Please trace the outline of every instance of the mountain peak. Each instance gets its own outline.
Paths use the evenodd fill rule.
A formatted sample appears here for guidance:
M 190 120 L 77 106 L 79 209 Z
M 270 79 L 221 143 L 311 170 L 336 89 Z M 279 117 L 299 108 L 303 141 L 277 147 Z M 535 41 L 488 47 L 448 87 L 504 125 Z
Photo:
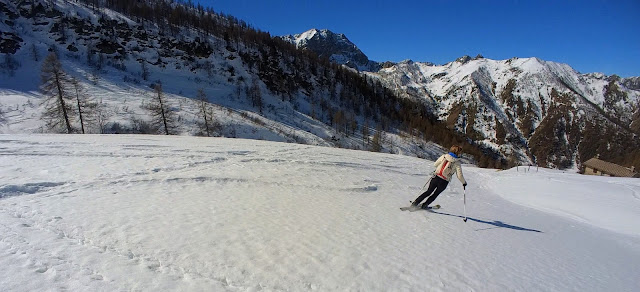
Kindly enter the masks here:
M 317 34 L 321 32 L 317 29 L 313 28 L 301 34 L 299 34 L 295 35 L 296 39 L 310 39 L 312 38 Z
M 377 71 L 382 67 L 376 62 L 372 61 L 354 44 L 343 34 L 335 33 L 327 29 L 318 29 L 314 28 L 299 34 L 283 36 L 281 38 L 296 45 L 298 48 L 311 50 L 320 56 L 329 58 L 333 62 L 347 66 L 362 71 Z
M 462 64 L 464 64 L 468 62 L 473 59 L 470 56 L 466 55 L 465 55 L 461 57 L 457 59 L 456 58 L 456 62 L 458 62 Z
M 306 48 L 309 42 L 339 42 L 343 43 L 347 46 L 351 46 L 356 47 L 352 42 L 348 40 L 344 34 L 337 34 L 327 29 L 319 29 L 313 28 L 309 30 L 299 34 L 283 36 L 282 38 L 292 43 L 296 44 L 297 47 L 302 48 Z
M 323 29 L 319 30 L 320 29 L 313 28 L 301 34 L 297 34 L 295 35 L 296 39 L 301 40 L 307 40 L 311 39 L 315 37 L 320 38 L 326 38 L 329 36 L 337 36 L 337 34 L 336 34 L 331 31 L 327 29 Z

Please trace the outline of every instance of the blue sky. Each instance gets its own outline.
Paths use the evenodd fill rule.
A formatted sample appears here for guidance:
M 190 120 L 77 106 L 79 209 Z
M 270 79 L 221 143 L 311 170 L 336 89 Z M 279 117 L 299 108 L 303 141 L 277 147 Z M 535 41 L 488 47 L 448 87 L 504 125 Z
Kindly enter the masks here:
M 383 1 L 379 0 L 353 1 L 319 0 L 315 1 L 253 0 L 199 0 L 201 4 L 242 19 L 256 28 L 274 35 L 298 34 L 312 28 L 327 29 L 337 33 L 343 33 L 371 59 L 377 61 L 400 61 L 406 59 L 444 64 L 464 55 L 474 56 L 480 54 L 487 58 L 501 60 L 513 57 L 537 57 L 545 60 L 566 63 L 581 73 L 602 72 L 608 75 L 615 74 L 625 77 L 640 76 L 640 0 L 607 1 L 603 0 L 541 0 L 537 1 L 501 0 L 453 1 L 439 0 L 429 1 L 409 0 Z

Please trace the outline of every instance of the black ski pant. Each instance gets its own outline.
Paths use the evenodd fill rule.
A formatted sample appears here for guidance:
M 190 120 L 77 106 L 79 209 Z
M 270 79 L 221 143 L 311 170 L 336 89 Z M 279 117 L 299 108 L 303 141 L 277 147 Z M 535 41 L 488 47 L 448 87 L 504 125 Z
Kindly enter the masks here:
M 417 198 L 413 203 L 415 205 L 419 205 L 421 201 L 428 197 L 426 201 L 422 206 L 429 206 L 438 196 L 441 193 L 445 190 L 449 182 L 437 176 L 436 176 L 431 179 L 428 189 Z

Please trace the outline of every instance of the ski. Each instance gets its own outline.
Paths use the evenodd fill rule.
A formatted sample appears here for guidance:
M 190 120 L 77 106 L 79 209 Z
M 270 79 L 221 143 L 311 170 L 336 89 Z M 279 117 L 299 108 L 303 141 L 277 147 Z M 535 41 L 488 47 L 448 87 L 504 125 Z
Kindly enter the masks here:
M 403 211 L 407 211 L 412 212 L 417 211 L 422 209 L 418 206 L 408 206 L 406 207 L 400 207 L 400 210 Z
M 400 210 L 402 211 L 406 211 L 413 212 L 417 211 L 424 210 L 426 211 L 439 209 L 442 206 L 438 205 L 435 205 L 426 209 L 422 209 L 422 207 L 420 206 L 415 206 L 411 205 L 413 206 L 401 207 Z

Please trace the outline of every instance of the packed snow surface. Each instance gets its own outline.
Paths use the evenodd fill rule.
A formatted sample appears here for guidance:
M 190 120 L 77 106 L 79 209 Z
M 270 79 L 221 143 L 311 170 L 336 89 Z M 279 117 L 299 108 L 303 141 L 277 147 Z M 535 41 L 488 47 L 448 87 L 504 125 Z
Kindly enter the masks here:
M 526 171 L 513 169 L 500 172 L 465 165 L 467 223 L 463 222 L 463 190 L 456 178 L 435 202 L 443 206 L 435 212 L 402 212 L 398 209 L 417 196 L 433 168 L 433 162 L 412 157 L 291 144 L 240 139 L 111 135 L 0 135 L 0 275 L 0 290 L 11 291 L 369 291 L 640 291 L 640 180 L 583 176 L 544 169 Z

